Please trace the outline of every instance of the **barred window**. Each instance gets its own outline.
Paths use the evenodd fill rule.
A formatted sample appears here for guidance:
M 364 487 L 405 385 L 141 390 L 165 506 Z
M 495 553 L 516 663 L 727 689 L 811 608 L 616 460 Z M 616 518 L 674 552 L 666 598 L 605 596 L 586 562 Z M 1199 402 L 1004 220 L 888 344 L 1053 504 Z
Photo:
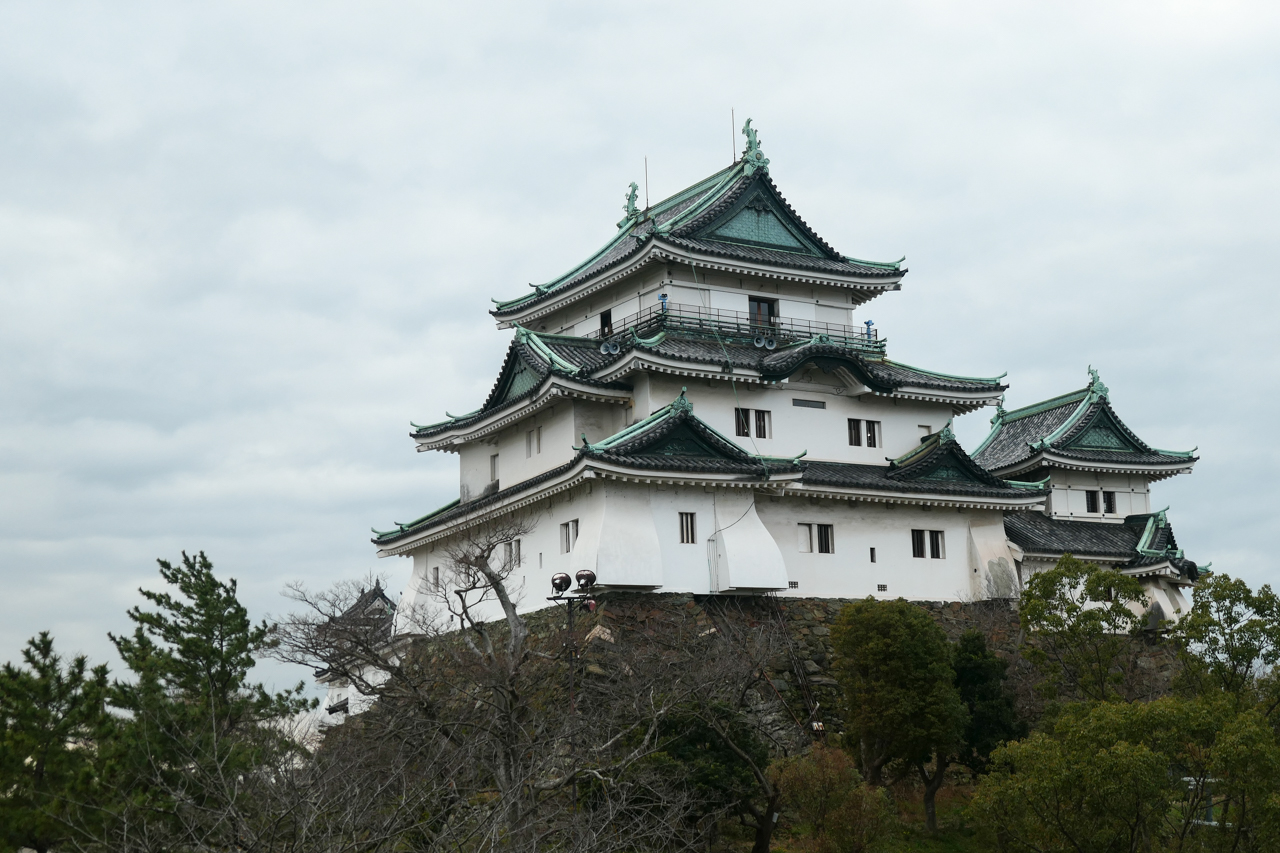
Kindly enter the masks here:
M 945 543 L 943 531 L 929 531 L 930 555 L 931 559 L 945 559 Z
M 1086 507 L 1086 512 L 1091 513 L 1095 513 L 1099 512 L 1099 505 L 1098 492 L 1093 490 L 1085 491 Z
M 881 445 L 880 438 L 881 436 L 880 421 L 865 421 L 866 447 L 877 447 Z
M 680 538 L 681 544 L 696 544 L 696 513 L 692 512 L 679 512 L 680 532 Z
M 798 523 L 798 550 L 802 553 L 811 553 L 813 550 L 813 525 L 808 523 Z
M 1116 493 L 1113 491 L 1103 491 L 1103 504 L 1104 512 L 1110 514 L 1116 513 Z
M 766 410 L 755 410 L 755 434 L 757 438 L 772 438 L 771 421 L 771 412 Z
M 742 437 L 750 437 L 750 418 L 751 410 L 743 408 L 735 408 L 735 435 Z
M 863 446 L 863 423 L 861 419 L 850 418 L 848 421 L 848 442 L 850 446 Z
M 925 558 L 926 554 L 926 530 L 913 529 L 911 532 L 912 544 L 912 552 L 914 558 Z

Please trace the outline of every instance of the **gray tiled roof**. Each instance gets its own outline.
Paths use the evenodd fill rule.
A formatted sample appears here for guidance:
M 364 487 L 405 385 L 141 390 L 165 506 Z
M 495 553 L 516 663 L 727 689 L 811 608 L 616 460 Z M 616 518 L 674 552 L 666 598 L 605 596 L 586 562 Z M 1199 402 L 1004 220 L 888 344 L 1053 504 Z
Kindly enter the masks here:
M 649 241 L 656 238 L 690 250 L 744 261 L 860 278 L 889 279 L 900 277 L 905 271 L 894 265 L 859 261 L 842 256 L 813 231 L 784 199 L 765 170 L 750 176 L 743 174 L 741 166 L 735 165 L 650 208 L 648 216 L 632 223 L 625 234 L 617 234 L 602 250 L 579 267 L 539 289 L 533 294 L 500 304 L 491 313 L 498 317 L 507 317 L 551 299 L 556 295 L 632 257 Z M 793 225 L 803 233 L 818 250 L 817 255 L 718 239 L 707 239 L 701 232 L 742 198 L 745 193 L 762 191 L 774 199 Z M 682 214 L 705 201 L 709 207 L 688 220 L 678 223 L 666 233 L 657 233 Z M 735 169 L 738 177 L 717 190 L 718 185 Z M 712 202 L 708 196 L 717 192 L 717 200 Z
M 1168 562 L 1186 578 L 1193 581 L 1199 576 L 1199 568 L 1196 563 L 1183 557 L 1177 545 L 1172 528 L 1162 513 L 1127 516 L 1124 523 L 1062 519 L 1054 519 L 1037 512 L 1006 514 L 1005 527 L 1007 537 L 1027 552 L 1056 555 L 1069 553 L 1082 559 L 1108 558 L 1122 560 L 1120 568 L 1138 568 Z M 1140 552 L 1141 541 L 1148 524 L 1154 518 L 1156 522 L 1152 538 Z
M 1057 455 L 1089 463 L 1118 467 L 1148 466 L 1182 468 L 1195 461 L 1193 456 L 1160 451 L 1149 446 L 1122 422 L 1111 406 L 1106 387 L 1095 377 L 1090 387 L 1045 402 L 1010 412 L 999 411 L 992 421 L 993 429 L 974 455 L 976 461 L 988 470 L 1001 471 L 1030 462 L 1043 451 L 1050 450 Z M 1112 449 L 1088 440 L 1100 432 L 1105 435 Z

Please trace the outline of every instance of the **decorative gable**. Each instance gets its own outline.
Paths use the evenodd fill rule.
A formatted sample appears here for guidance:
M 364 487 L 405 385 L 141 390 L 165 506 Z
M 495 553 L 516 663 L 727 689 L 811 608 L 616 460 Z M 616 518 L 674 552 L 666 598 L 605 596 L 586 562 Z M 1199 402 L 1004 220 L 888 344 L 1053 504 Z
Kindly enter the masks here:
M 1141 453 L 1148 452 L 1148 448 L 1135 441 L 1130 432 L 1113 417 L 1105 406 L 1099 406 L 1093 418 L 1077 435 L 1060 446 L 1064 449 Z
M 710 448 L 685 422 L 649 445 L 633 446 L 628 452 L 633 455 L 686 456 L 691 457 L 722 457 L 727 455 Z
M 770 185 L 759 178 L 746 188 L 737 202 L 694 235 L 700 239 L 765 247 L 789 252 L 824 257 L 828 256 L 808 235 L 804 226 L 796 220 L 770 189 Z
M 517 358 L 515 366 L 507 377 L 503 388 L 492 403 L 496 404 L 518 398 L 537 386 L 541 381 L 542 377 L 521 359 Z

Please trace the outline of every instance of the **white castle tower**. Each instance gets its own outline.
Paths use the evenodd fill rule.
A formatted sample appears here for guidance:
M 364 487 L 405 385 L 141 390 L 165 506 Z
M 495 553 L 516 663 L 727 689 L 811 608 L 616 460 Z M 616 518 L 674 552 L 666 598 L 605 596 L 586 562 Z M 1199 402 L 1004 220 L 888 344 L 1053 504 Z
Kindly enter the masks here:
M 571 271 L 490 312 L 514 336 L 494 388 L 478 410 L 412 431 L 418 448 L 459 454 L 459 499 L 373 539 L 380 556 L 412 556 L 414 571 L 401 608 L 440 583 L 445 551 L 477 526 L 517 513 L 533 528 L 505 550 L 529 610 L 541 606 L 552 573 L 591 569 L 603 588 L 669 592 L 949 600 L 1013 595 L 1024 575 L 1069 551 L 1143 577 L 1166 618 L 1186 604 L 1178 590 L 1194 581 L 1197 568 L 1177 550 L 1164 513 L 1150 514 L 1149 482 L 1191 469 L 1193 456 L 1150 449 L 1117 419 L 1097 378 L 1085 390 L 1015 412 L 998 411 L 993 432 L 971 459 L 948 426 L 954 417 L 1002 401 L 1002 378 L 963 377 L 917 368 L 889 359 L 887 341 L 854 315 L 870 299 L 901 288 L 905 267 L 842 256 L 815 233 L 781 196 L 749 120 L 746 149 L 736 164 L 648 208 L 637 209 L 634 183 L 615 237 Z

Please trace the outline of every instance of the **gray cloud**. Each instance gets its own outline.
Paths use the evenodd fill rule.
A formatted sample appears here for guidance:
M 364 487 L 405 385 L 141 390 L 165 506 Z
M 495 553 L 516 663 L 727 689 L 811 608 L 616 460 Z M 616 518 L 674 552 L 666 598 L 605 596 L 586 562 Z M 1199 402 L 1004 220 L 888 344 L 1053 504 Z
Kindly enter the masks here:
M 1277 15 L 1267 4 L 719 4 L 606 7 L 595 4 L 228 4 L 216 7 L 12 4 L 0 8 L 0 618 L 0 644 L 11 658 L 28 635 L 50 627 L 67 647 L 110 658 L 105 631 L 122 629 L 137 585 L 155 583 L 153 558 L 204 548 L 259 615 L 286 607 L 277 592 L 291 579 L 319 585 L 374 569 L 404 577 L 404 561 L 375 564 L 367 528 L 408 519 L 448 500 L 456 489 L 454 457 L 413 454 L 406 424 L 474 407 L 491 386 L 506 341 L 486 315 L 490 297 L 509 297 L 570 267 L 610 236 L 627 185 L 649 160 L 651 198 L 662 198 L 729 162 L 729 107 L 755 119 L 776 180 L 795 207 L 839 250 L 864 258 L 909 258 L 905 289 L 866 306 L 900 360 L 943 371 L 1010 375 L 1012 406 L 1082 386 L 1086 364 L 1100 367 L 1122 415 L 1150 442 L 1202 449 L 1197 473 L 1157 486 L 1190 556 L 1261 584 L 1274 578 L 1278 456 L 1267 432 L 1277 420 L 1274 271 L 1278 265 Z M 986 431 L 981 413 L 957 424 L 969 447 Z M 304 674 L 271 669 L 267 678 L 293 680 Z

